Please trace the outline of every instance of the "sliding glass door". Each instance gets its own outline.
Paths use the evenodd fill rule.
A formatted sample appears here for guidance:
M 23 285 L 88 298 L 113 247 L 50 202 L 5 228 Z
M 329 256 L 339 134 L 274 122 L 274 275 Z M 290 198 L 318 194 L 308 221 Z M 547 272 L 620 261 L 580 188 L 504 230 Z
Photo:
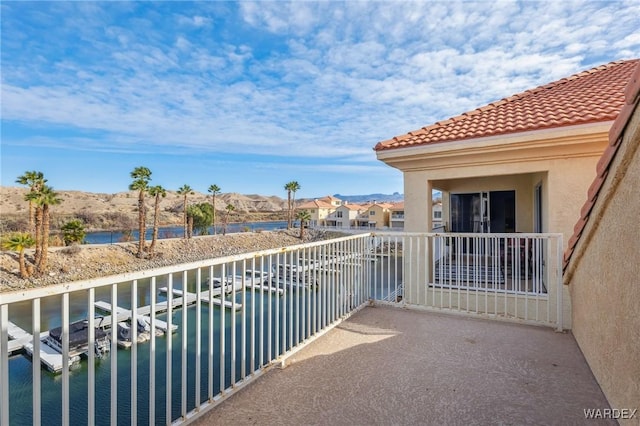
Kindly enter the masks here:
M 499 191 L 468 193 L 451 193 L 450 198 L 450 220 L 452 232 L 496 233 L 515 232 L 515 190 Z

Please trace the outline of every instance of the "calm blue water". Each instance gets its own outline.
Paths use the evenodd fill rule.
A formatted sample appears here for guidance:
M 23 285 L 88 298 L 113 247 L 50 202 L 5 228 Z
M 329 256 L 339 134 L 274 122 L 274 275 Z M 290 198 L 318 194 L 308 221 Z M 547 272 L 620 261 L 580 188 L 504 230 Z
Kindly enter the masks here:
M 286 228 L 288 222 L 284 221 L 270 221 L 268 222 L 256 222 L 234 223 L 228 224 L 227 229 L 227 233 L 232 233 L 245 232 L 246 230 L 253 231 L 263 230 L 268 231 Z M 97 232 L 88 232 L 85 238 L 85 243 L 90 244 L 109 244 L 121 242 L 125 234 L 121 231 L 99 231 Z M 183 236 L 184 230 L 183 226 L 173 226 L 169 227 L 160 227 L 158 231 L 158 239 L 173 238 L 179 238 Z M 145 235 L 147 240 L 151 240 L 152 236 L 153 228 L 147 228 Z M 133 230 L 131 234 L 132 241 L 137 241 L 139 235 L 137 230 Z M 217 233 L 221 235 L 222 231 L 221 226 L 216 225 Z M 208 234 L 213 235 L 213 230 L 210 226 Z
M 291 287 L 280 297 L 273 293 L 251 292 L 236 295 L 236 301 L 245 305 L 244 313 L 203 304 L 201 308 L 201 402 L 207 401 L 209 385 L 209 338 L 213 345 L 213 395 L 220 393 L 222 376 L 225 389 L 232 383 L 232 333 L 235 333 L 235 380 L 241 378 L 243 363 L 247 374 L 260 366 L 260 327 L 265 335 L 262 345 L 263 364 L 288 349 L 305 339 L 314 326 L 331 321 L 317 305 L 319 299 L 325 300 L 335 289 L 334 285 L 326 283 L 323 288 L 304 292 Z M 195 407 L 196 306 L 187 308 L 187 326 L 183 327 L 183 309 L 173 310 L 172 323 L 178 325 L 178 331 L 170 336 L 156 337 L 156 352 L 151 352 L 150 342 L 138 344 L 137 379 L 138 424 L 149 423 L 150 374 L 149 361 L 154 356 L 156 365 L 155 412 L 157 424 L 164 424 L 166 408 L 165 391 L 167 384 L 166 369 L 167 339 L 171 338 L 172 370 L 170 381 L 172 388 L 172 419 L 179 417 L 181 410 L 181 388 L 182 343 L 183 333 L 187 338 L 187 412 Z M 120 349 L 101 360 L 96 360 L 95 377 L 96 425 L 106 425 L 110 423 L 111 356 L 117 356 L 118 396 L 118 424 L 129 424 L 131 416 L 131 350 Z M 18 355 L 11 358 L 9 363 L 10 425 L 32 425 L 32 363 L 24 356 Z M 84 360 L 70 372 L 70 424 L 85 424 L 87 417 L 87 389 L 88 363 Z M 48 425 L 61 425 L 61 376 L 50 373 L 43 369 L 41 373 L 42 389 L 42 417 Z M 44 298 L 41 303 L 41 330 L 47 330 L 61 325 L 61 297 Z M 10 306 L 9 319 L 26 330 L 31 330 L 31 301 Z M 87 295 L 81 291 L 70 296 L 70 321 L 85 319 L 87 314 Z M 379 277 L 372 292 L 381 297 L 389 290 L 386 281 L 388 272 L 395 276 L 395 271 L 388 271 L 378 262 L 370 268 Z M 123 283 L 118 286 L 117 305 L 126 308 L 131 306 L 131 283 Z M 139 307 L 149 305 L 151 297 L 149 281 L 138 282 L 137 297 Z M 95 299 L 111 302 L 110 289 L 97 289 Z M 195 271 L 190 271 L 187 279 L 189 291 L 195 291 Z M 224 374 L 220 364 L 221 335 L 224 335 Z M 174 274 L 174 288 L 182 288 L 182 274 Z M 252 311 L 255 339 L 250 340 Z M 165 286 L 167 282 L 158 278 L 157 288 Z M 156 294 L 157 302 L 166 300 L 162 294 Z M 255 360 L 251 361 L 251 347 L 255 348 Z M 242 339 L 243 328 L 246 342 L 243 352 Z M 213 330 L 209 329 L 210 313 L 213 320 Z M 304 320 L 298 324 L 298 311 Z M 166 320 L 166 315 L 158 315 L 159 319 Z M 203 269 L 203 281 L 207 274 Z

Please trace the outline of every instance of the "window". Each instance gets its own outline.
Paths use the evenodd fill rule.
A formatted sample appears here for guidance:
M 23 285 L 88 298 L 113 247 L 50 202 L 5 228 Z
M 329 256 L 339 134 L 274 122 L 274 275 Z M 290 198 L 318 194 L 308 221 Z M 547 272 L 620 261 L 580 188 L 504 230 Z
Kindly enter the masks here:
M 342 213 L 344 212 L 341 211 L 337 211 L 336 213 L 336 217 L 338 218 L 342 218 L 343 217 Z
M 315 209 L 311 209 L 310 212 L 311 213 L 315 213 Z
M 369 213 L 370 216 L 375 216 L 375 211 L 371 210 Z
M 442 211 L 433 211 L 433 218 L 436 219 L 441 219 L 442 217 Z

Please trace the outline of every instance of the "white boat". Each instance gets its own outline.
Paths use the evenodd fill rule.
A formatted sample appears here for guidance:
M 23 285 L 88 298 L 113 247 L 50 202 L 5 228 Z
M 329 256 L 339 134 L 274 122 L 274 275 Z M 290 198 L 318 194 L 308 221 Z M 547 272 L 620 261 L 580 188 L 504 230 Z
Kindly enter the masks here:
M 118 345 L 122 347 L 127 348 L 131 346 L 132 342 L 131 338 L 132 338 L 131 326 L 128 322 L 124 321 L 118 323 L 117 328 Z M 136 342 L 140 343 L 147 342 L 150 338 L 151 329 L 147 317 L 142 316 L 138 316 L 135 323 L 137 328 Z

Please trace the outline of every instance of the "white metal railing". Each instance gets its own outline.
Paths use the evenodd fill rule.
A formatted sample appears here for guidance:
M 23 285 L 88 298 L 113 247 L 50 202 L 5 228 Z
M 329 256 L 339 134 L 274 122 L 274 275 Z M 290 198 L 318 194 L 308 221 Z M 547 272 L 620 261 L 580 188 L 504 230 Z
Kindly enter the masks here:
M 293 353 L 370 302 L 527 321 L 562 328 L 561 236 L 552 234 L 449 234 L 367 233 L 337 239 L 37 289 L 0 294 L 0 424 L 40 422 L 43 418 L 60 424 L 94 423 L 168 424 L 185 422 L 200 415 L 264 372 L 271 365 L 284 362 Z M 62 353 L 52 350 L 46 340 L 46 331 L 59 327 L 57 345 Z M 9 353 L 22 349 L 32 353 L 32 364 L 27 368 L 23 357 L 9 357 Z M 41 363 L 59 374 L 42 372 Z M 31 403 L 23 396 L 30 393 Z M 104 331 L 109 337 L 105 345 Z
M 179 423 L 193 418 L 223 400 L 274 364 L 282 362 L 294 352 L 368 303 L 369 248 L 370 238 L 346 237 L 332 240 L 73 283 L 0 295 L 0 391 L 0 424 L 39 422 L 44 418 L 56 423 L 164 424 Z M 23 342 L 33 353 L 32 365 L 26 368 L 23 356 L 9 359 L 9 349 L 15 350 L 21 341 L 9 337 L 9 333 L 35 336 L 54 327 L 62 327 L 54 335 L 60 337 L 61 353 L 49 349 L 45 339 L 35 338 Z M 110 339 L 107 354 L 96 349 L 96 326 L 106 329 Z M 29 376 L 28 384 L 11 379 L 17 375 Z M 70 324 L 75 331 L 84 329 L 82 336 L 70 334 Z M 41 362 L 57 374 L 42 372 Z M 86 343 L 79 350 L 75 345 L 80 337 Z M 24 399 L 24 394 L 32 394 L 32 403 Z M 77 362 L 79 352 L 83 359 Z
M 374 233 L 373 237 L 374 255 L 378 261 L 373 276 L 372 296 L 374 300 L 452 312 L 481 315 L 553 326 L 560 330 L 563 328 L 563 288 L 561 279 L 562 234 L 490 234 L 444 233 L 415 234 L 405 233 Z

